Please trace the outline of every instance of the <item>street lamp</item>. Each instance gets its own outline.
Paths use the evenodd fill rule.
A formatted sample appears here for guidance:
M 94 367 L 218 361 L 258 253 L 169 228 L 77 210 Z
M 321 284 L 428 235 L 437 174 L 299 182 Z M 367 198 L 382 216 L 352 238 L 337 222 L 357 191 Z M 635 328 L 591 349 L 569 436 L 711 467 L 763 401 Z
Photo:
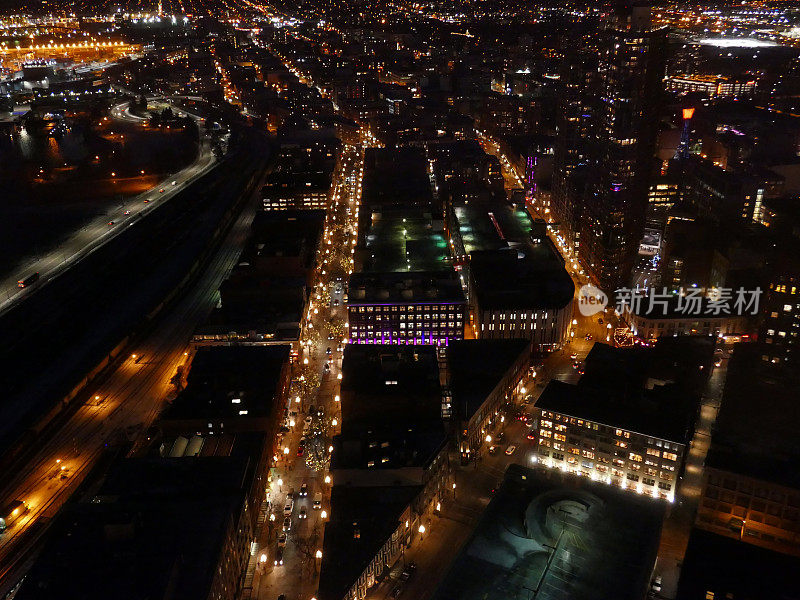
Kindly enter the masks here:
M 322 559 L 322 552 L 321 550 L 317 550 L 315 554 L 315 557 L 318 559 Z
M 487 435 L 485 439 L 485 440 L 487 443 L 491 443 L 492 439 L 491 435 Z
M 331 479 L 330 475 L 326 475 L 324 479 L 324 481 L 326 484 L 330 484 L 331 483 Z

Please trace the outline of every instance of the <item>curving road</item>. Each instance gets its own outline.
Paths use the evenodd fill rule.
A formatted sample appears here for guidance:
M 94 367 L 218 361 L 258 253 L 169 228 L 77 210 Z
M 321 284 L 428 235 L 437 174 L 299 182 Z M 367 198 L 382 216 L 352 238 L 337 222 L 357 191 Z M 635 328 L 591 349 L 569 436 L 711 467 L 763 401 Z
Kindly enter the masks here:
M 207 139 L 203 137 L 202 118 L 191 115 L 198 123 L 201 134 L 200 150 L 196 159 L 193 163 L 148 191 L 127 200 L 122 204 L 109 208 L 106 212 L 87 223 L 61 244 L 41 256 L 34 257 L 16 268 L 14 272 L 0 279 L 0 314 L 70 267 L 112 239 L 142 217 L 162 205 L 188 184 L 210 171 L 217 163 Z M 140 122 L 145 120 L 130 113 L 129 105 L 126 101 L 113 107 L 109 114 L 116 120 L 130 122 Z M 22 289 L 18 287 L 18 281 L 36 272 L 40 273 L 39 282 L 30 287 Z

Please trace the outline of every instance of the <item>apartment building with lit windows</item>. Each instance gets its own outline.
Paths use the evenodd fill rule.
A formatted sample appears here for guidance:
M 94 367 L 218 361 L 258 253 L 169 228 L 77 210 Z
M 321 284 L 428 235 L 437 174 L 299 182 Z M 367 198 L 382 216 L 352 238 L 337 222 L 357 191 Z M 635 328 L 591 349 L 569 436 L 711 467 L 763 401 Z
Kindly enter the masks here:
M 789 274 L 780 277 L 776 277 L 767 290 L 764 305 L 762 312 L 763 322 L 759 335 L 762 350 L 761 355 L 761 360 L 772 365 L 777 369 L 786 370 L 800 370 L 800 277 Z
M 685 433 L 686 429 L 669 417 L 662 407 L 665 419 L 648 412 L 645 418 L 639 407 L 631 403 L 622 403 L 596 390 L 589 390 L 553 379 L 549 384 L 538 401 L 534 411 L 536 427 L 536 460 L 541 465 L 584 476 L 657 498 L 673 501 L 686 452 Z M 665 406 L 670 394 L 664 393 Z
M 466 314 L 466 304 L 459 280 L 454 270 L 431 272 L 354 273 L 350 278 L 348 303 L 349 343 L 420 345 L 424 344 L 445 346 L 452 340 L 463 339 Z
M 587 477 L 652 497 L 673 501 L 699 409 L 701 392 L 705 387 L 713 355 L 714 341 L 707 337 L 685 338 L 662 339 L 652 348 L 637 347 L 617 348 L 601 343 L 595 343 L 584 363 L 585 373 L 576 385 L 554 380 L 549 383 L 535 404 L 535 456 L 540 465 Z

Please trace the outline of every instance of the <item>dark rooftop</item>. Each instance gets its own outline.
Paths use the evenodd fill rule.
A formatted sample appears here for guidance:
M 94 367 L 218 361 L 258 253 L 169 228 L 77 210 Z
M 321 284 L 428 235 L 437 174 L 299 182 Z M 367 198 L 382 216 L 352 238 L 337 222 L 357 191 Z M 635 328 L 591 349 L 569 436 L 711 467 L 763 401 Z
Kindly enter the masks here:
M 404 511 L 421 490 L 423 486 L 383 486 L 355 487 L 333 486 L 331 500 L 331 519 L 325 526 L 322 561 L 317 599 L 322 600 L 341 600 L 399 525 Z
M 552 379 L 536 402 L 536 407 L 591 421 L 682 444 L 686 443 L 693 413 L 687 405 L 686 396 L 672 384 L 657 386 L 638 395 L 622 396 L 607 390 L 571 384 Z
M 800 558 L 775 552 L 747 543 L 698 529 L 693 529 L 683 561 L 677 594 L 678 600 L 706 599 L 713 592 L 713 598 L 724 599 L 728 598 L 752 600 L 800 600 L 800 590 L 797 585 L 797 574 L 800 570 Z
M 468 421 L 521 355 L 530 353 L 530 340 L 518 339 L 520 340 L 462 340 L 450 342 L 447 352 L 449 380 L 449 388 L 452 394 L 453 414 L 458 418 Z
M 335 449 L 332 456 L 331 469 L 395 469 L 411 467 L 427 467 L 439 453 L 448 440 L 443 421 L 431 414 L 425 414 L 418 420 L 412 418 L 401 427 L 397 423 L 372 425 L 368 423 L 363 423 L 357 426 L 350 426 L 346 420 L 343 426 L 342 433 L 334 438 Z
M 778 379 L 773 379 L 760 369 L 761 358 L 758 344 L 737 344 L 728 367 L 728 375 L 706 463 L 709 466 L 800 489 L 800 449 L 797 443 L 797 433 L 800 428 L 800 407 L 796 388 Z
M 354 273 L 350 276 L 348 288 L 349 292 L 348 305 L 353 306 L 372 304 L 414 304 L 465 303 L 464 295 L 458 276 L 454 270 L 441 271 L 374 273 Z
M 241 258 L 239 264 L 261 258 L 300 257 L 305 268 L 313 267 L 316 252 L 324 228 L 325 210 L 282 210 L 280 211 L 257 211 L 251 227 L 250 238 Z
M 436 347 L 421 345 L 412 346 L 357 344 L 348 344 L 345 349 L 342 365 L 342 384 L 341 389 L 342 421 L 349 427 L 371 426 L 435 420 L 440 416 L 442 397 Z
M 289 359 L 290 346 L 286 345 L 270 346 L 239 346 L 207 347 L 198 349 L 191 365 L 186 387 L 175 399 L 162 415 L 162 420 L 204 420 L 209 418 L 264 417 L 274 413 L 280 389 L 282 372 Z
M 536 589 L 537 600 L 639 600 L 644 597 L 656 557 L 665 506 L 615 488 L 554 471 L 536 471 L 512 464 L 507 469 L 503 483 L 486 509 L 474 533 L 462 549 L 434 596 L 434 600 L 481 600 L 487 598 L 527 600 Z
M 511 248 L 494 251 L 477 251 L 470 254 L 470 273 L 476 284 L 478 305 L 483 309 L 507 310 L 512 309 L 563 309 L 573 301 L 574 293 L 574 283 L 558 258 L 556 252 L 549 240 L 545 239 L 537 247 L 519 248 Z
M 404 147 L 400 148 L 368 148 L 365 153 L 362 197 L 365 211 L 372 205 L 389 206 L 395 205 L 428 207 L 431 203 L 432 196 L 425 155 L 421 148 Z

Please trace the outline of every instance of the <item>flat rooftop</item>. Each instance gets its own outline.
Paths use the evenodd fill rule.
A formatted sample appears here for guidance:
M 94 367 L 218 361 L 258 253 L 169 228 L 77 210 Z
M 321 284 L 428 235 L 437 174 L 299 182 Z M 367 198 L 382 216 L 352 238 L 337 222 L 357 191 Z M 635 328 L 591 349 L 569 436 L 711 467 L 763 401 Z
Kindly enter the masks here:
M 405 209 L 398 211 L 376 213 L 370 220 L 364 240 L 362 272 L 406 272 L 443 270 L 448 271 L 453 269 L 441 220 L 434 221 L 430 213 L 419 209 Z
M 728 374 L 706 464 L 709 466 L 800 489 L 800 448 L 797 443 L 800 426 L 800 406 L 796 387 L 771 377 L 761 370 L 761 353 L 757 343 L 737 344 L 728 366 Z
M 280 393 L 281 375 L 289 360 L 290 345 L 269 346 L 227 346 L 198 348 L 191 365 L 186 387 L 161 415 L 161 420 L 186 420 L 245 417 L 249 418 L 270 416 L 277 408 L 275 404 Z
M 135 600 L 143 598 L 204 598 L 208 596 L 230 522 L 238 519 L 245 496 L 240 487 L 246 476 L 248 460 L 242 458 L 222 457 L 199 460 L 185 459 L 124 459 L 115 464 L 92 495 L 67 505 L 48 533 L 47 542 L 16 597 L 22 600 L 86 600 L 112 598 Z
M 431 186 L 427 170 L 427 163 L 423 149 L 412 147 L 403 147 L 399 148 L 368 148 L 365 153 L 362 192 L 363 209 L 368 210 L 372 205 L 387 206 L 414 206 L 429 207 L 432 200 Z
M 495 310 L 520 310 L 563 309 L 572 303 L 574 295 L 574 283 L 558 258 L 557 251 L 546 238 L 536 246 L 471 252 L 469 265 L 470 275 L 475 281 L 478 306 L 482 309 Z
M 255 259 L 291 257 L 299 257 L 306 268 L 313 267 L 315 256 L 324 228 L 325 210 L 303 210 L 291 209 L 278 211 L 258 211 L 254 218 L 246 247 L 239 261 L 239 265 Z
M 355 306 L 381 304 L 428 304 L 451 303 L 464 304 L 465 300 L 459 277 L 455 271 L 399 272 L 368 273 L 362 272 L 352 274 L 349 279 L 348 290 L 348 306 Z
M 694 412 L 682 389 L 670 384 L 630 393 L 622 381 L 617 390 L 572 384 L 557 380 L 550 380 L 536 403 L 537 408 L 552 411 L 590 421 L 682 444 L 686 443 Z
M 400 519 L 407 507 L 422 490 L 422 486 L 372 486 L 366 487 L 344 486 L 334 486 L 332 490 L 330 519 L 325 525 L 322 560 L 317 598 L 321 600 L 341 600 L 400 524 Z
M 692 531 L 682 565 L 677 597 L 681 599 L 707 598 L 710 591 L 714 598 L 730 598 L 800 600 L 796 574 L 800 571 L 800 558 L 775 552 L 747 543 L 695 528 Z
M 507 248 L 511 244 L 529 244 L 532 234 L 538 238 L 540 233 L 529 213 L 523 208 L 514 208 L 509 205 L 481 202 L 454 206 L 453 209 L 467 254 L 477 251 L 502 249 Z
M 342 422 L 348 427 L 391 425 L 399 422 L 439 420 L 440 416 L 442 396 L 436 347 L 420 345 L 413 346 L 360 344 L 348 344 L 345 348 L 342 365 L 342 383 L 341 388 Z
M 459 553 L 445 578 L 433 596 L 433 600 L 483 600 L 487 598 L 501 598 L 505 600 L 529 600 L 534 595 L 539 600 L 640 600 L 644 597 L 657 553 L 665 506 L 612 487 L 555 471 L 536 471 L 512 464 L 507 470 L 503 482 L 486 509 L 474 533 Z
M 513 340 L 459 340 L 451 342 L 447 350 L 447 356 L 449 380 L 449 388 L 452 394 L 453 415 L 465 421 L 471 418 L 509 370 L 523 354 L 530 355 L 530 340 L 515 339 Z

